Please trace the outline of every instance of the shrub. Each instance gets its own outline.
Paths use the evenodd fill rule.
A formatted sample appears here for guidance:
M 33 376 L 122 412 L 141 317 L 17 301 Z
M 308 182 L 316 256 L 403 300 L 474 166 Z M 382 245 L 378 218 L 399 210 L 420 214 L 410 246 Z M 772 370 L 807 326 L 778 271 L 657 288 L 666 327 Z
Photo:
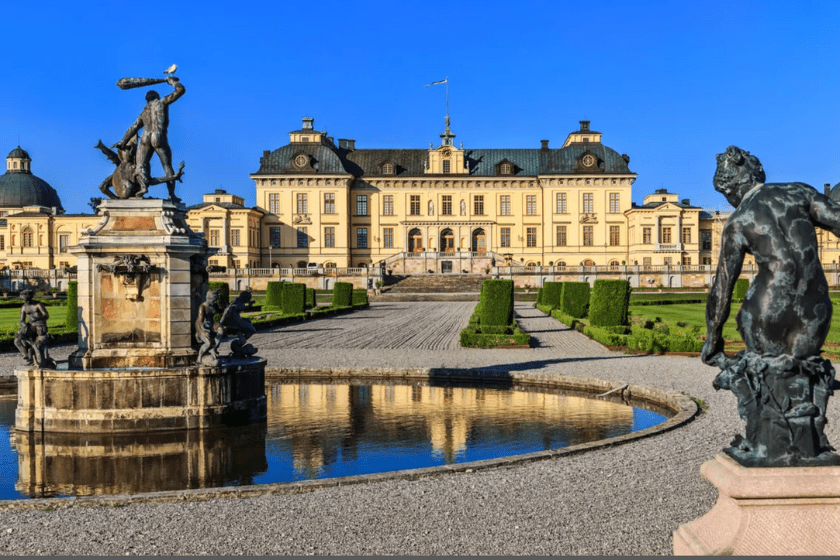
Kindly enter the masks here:
M 306 308 L 309 309 L 316 307 L 317 303 L 316 302 L 316 290 L 313 288 L 306 288 Z
M 564 314 L 577 318 L 582 318 L 586 316 L 588 310 L 590 298 L 590 285 L 586 282 L 564 282 L 562 285 L 561 308 Z
M 536 305 L 540 305 L 542 303 L 542 299 L 544 288 L 540 287 L 538 290 L 536 301 Z
M 70 281 L 68 287 L 66 306 L 66 311 L 65 330 L 69 332 L 78 331 L 78 281 Z
M 749 279 L 737 279 L 735 283 L 732 296 L 733 300 L 743 300 L 746 296 L 749 286 Z
M 580 324 L 577 319 L 569 315 L 565 314 L 559 308 L 555 308 L 550 311 L 550 316 L 571 328 L 574 329 L 576 325 Z
M 286 282 L 278 281 L 271 281 L 267 283 L 265 304 L 264 304 L 262 309 L 265 311 L 274 310 L 282 310 L 282 296 L 283 284 Z
M 209 282 L 208 287 L 209 291 L 215 290 L 219 290 L 218 305 L 221 309 L 225 308 L 229 305 L 230 293 L 229 285 L 225 282 Z
M 629 284 L 626 280 L 617 280 L 597 279 L 594 284 L 589 311 L 590 326 L 602 326 L 623 325 L 627 323 L 629 300 L 630 295 Z
M 353 286 L 351 283 L 343 282 L 336 282 L 333 291 L 333 295 L 331 307 L 352 307 L 352 298 Z
M 305 309 L 305 297 L 306 285 L 297 283 L 283 283 L 281 296 L 282 300 L 281 306 L 284 314 L 287 315 L 304 313 Z
M 543 296 L 540 304 L 555 307 L 561 307 L 562 298 L 563 282 L 546 282 L 543 287 Z
M 500 326 L 494 327 L 468 327 L 462 330 L 460 334 L 461 347 L 471 347 L 484 348 L 494 346 L 530 345 L 530 336 L 522 330 L 515 324 L 505 327 Z M 503 332 L 485 332 L 489 330 L 498 331 Z
M 607 346 L 623 346 L 626 340 L 626 336 L 614 333 L 602 328 L 591 326 L 585 326 L 583 329 L 583 333 L 590 338 Z
M 352 290 L 352 300 L 351 302 L 353 306 L 361 306 L 368 305 L 369 301 L 368 300 L 367 290 L 362 289 Z
M 514 289 L 512 280 L 497 279 L 499 280 L 485 280 L 482 285 L 481 298 L 481 312 L 479 319 L 481 325 L 511 325 L 513 322 L 513 295 Z

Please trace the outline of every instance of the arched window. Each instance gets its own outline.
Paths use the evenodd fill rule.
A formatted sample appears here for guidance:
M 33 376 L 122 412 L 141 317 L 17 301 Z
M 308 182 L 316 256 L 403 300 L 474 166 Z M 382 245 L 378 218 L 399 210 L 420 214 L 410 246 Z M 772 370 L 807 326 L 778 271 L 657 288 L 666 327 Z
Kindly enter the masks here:
M 535 262 L 534 261 L 530 261 L 525 265 L 530 267 L 537 266 Z
M 367 263 L 363 262 L 361 262 L 357 265 L 358 267 L 359 268 L 367 268 Z
M 565 267 L 567 266 L 565 262 L 566 261 L 559 261 L 556 263 L 556 267 Z
M 617 269 L 619 266 L 619 264 L 617 260 L 613 260 L 611 261 L 610 261 L 609 265 L 611 268 L 612 269 Z
M 336 263 L 332 262 L 327 262 L 324 264 L 324 268 L 336 268 Z
M 385 175 L 393 175 L 394 173 L 394 165 L 390 163 L 386 163 L 382 165 L 382 174 Z
M 500 166 L 499 171 L 500 169 L 500 174 L 505 175 L 510 175 L 512 172 L 512 168 L 511 164 L 507 163 L 502 163 Z
M 423 252 L 423 241 L 422 234 L 419 229 L 415 228 L 410 230 L 408 235 L 409 239 L 409 252 Z
M 271 268 L 281 268 L 281 264 L 277 262 L 272 262 L 271 264 Z
M 595 262 L 590 259 L 586 259 L 582 264 L 582 266 L 590 267 L 595 266 Z
M 33 232 L 31 228 L 27 227 L 22 230 L 22 237 L 23 247 L 33 247 Z
M 307 262 L 305 261 L 298 261 L 296 264 L 297 268 L 306 268 L 307 264 Z

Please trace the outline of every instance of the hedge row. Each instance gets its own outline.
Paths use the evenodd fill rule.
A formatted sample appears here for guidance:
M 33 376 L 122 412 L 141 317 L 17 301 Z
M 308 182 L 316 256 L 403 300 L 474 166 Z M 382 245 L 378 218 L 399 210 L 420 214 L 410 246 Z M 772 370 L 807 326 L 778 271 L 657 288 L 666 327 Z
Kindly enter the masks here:
M 518 324 L 514 323 L 512 325 L 504 326 L 469 326 L 461 331 L 460 336 L 460 342 L 462 347 L 484 348 L 498 346 L 530 346 L 530 336 L 519 328 Z
M 749 279 L 737 279 L 734 286 L 732 297 L 733 300 L 738 300 L 742 301 L 746 296 L 749 286 Z
M 208 291 L 219 290 L 218 304 L 219 308 L 224 309 L 229 305 L 230 301 L 230 290 L 228 284 L 225 282 L 209 282 L 208 287 Z
M 281 306 L 284 314 L 291 315 L 304 313 L 305 309 L 305 295 L 306 287 L 303 283 L 283 283 L 281 296 L 282 300 Z
M 306 288 L 306 301 L 305 305 L 308 310 L 317 306 L 316 299 L 316 290 L 313 288 Z
M 280 281 L 271 281 L 267 283 L 265 304 L 264 304 L 262 309 L 267 311 L 270 310 L 282 310 L 282 297 L 283 285 L 286 282 Z
M 649 300 L 647 299 L 634 301 L 631 297 L 630 305 L 635 306 L 660 305 L 690 304 L 705 304 L 707 300 L 705 298 L 701 299 L 697 298 L 691 299 L 676 299 Z
M 561 303 L 560 307 L 564 313 L 576 318 L 582 318 L 587 316 L 588 309 L 590 301 L 590 285 L 586 282 L 564 282 L 562 290 Z
M 353 287 L 352 283 L 342 282 L 336 282 L 334 286 L 331 307 L 351 307 L 353 302 Z
M 594 284 L 589 311 L 590 325 L 594 327 L 601 326 L 623 325 L 627 324 L 630 292 L 629 282 L 625 280 L 619 280 L 597 279 Z
M 66 310 L 65 329 L 68 331 L 74 332 L 78 330 L 78 281 L 69 281 L 68 286 L 68 294 L 66 304 Z
M 361 289 L 354 289 L 352 292 L 352 299 L 351 304 L 354 306 L 363 306 L 369 304 L 367 290 Z
M 513 296 L 514 288 L 512 280 L 500 279 L 494 280 L 485 280 L 482 284 L 480 299 L 481 304 L 479 317 L 479 323 L 483 326 L 497 325 L 506 326 L 513 324 Z

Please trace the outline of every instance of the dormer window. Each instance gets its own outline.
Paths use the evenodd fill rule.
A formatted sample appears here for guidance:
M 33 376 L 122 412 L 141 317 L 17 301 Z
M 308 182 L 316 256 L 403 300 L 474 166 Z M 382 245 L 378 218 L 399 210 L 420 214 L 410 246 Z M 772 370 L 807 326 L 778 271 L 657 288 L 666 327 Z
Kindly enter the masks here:
M 301 137 L 301 142 L 308 142 L 310 141 L 308 136 L 305 136 Z
M 445 173 L 450 173 L 451 171 L 451 164 L 450 160 L 443 160 L 442 163 L 442 172 Z
M 395 166 L 391 163 L 383 163 L 381 171 L 383 175 L 394 175 L 395 171 Z
M 499 173 L 502 175 L 508 175 L 512 174 L 512 165 L 508 163 L 502 163 L 499 169 Z

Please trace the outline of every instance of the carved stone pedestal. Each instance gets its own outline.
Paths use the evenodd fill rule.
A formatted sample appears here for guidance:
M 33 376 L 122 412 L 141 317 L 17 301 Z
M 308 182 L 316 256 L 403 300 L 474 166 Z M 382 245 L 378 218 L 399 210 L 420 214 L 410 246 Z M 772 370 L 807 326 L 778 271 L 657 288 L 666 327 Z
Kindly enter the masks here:
M 836 555 L 840 550 L 840 475 L 840 466 L 821 467 L 745 468 L 723 453 L 716 458 L 703 464 L 700 472 L 719 489 L 718 502 L 706 515 L 692 522 L 680 526 L 674 534 L 674 555 Z

